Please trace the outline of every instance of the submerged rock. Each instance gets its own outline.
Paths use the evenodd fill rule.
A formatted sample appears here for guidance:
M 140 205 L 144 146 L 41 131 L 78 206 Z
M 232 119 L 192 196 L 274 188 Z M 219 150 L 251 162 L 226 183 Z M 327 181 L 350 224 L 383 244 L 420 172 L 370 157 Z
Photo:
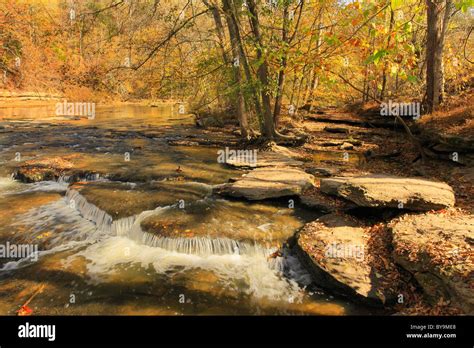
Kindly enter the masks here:
M 393 235 L 393 256 L 395 261 L 413 275 L 431 302 L 436 304 L 441 298 L 453 301 L 467 313 L 474 314 L 474 262 L 472 248 L 474 244 L 474 216 L 461 214 L 449 211 L 447 214 L 430 213 L 419 215 L 406 215 L 393 221 L 389 225 Z
M 357 220 L 346 215 L 328 214 L 306 225 L 297 235 L 297 250 L 301 259 L 308 267 L 316 283 L 320 286 L 351 297 L 373 305 L 380 305 L 394 298 L 394 294 L 386 292 L 381 284 L 380 276 L 370 264 L 370 259 L 368 255 L 368 243 L 369 237 L 364 226 Z
M 371 176 L 321 179 L 321 192 L 338 196 L 353 202 L 362 207 L 385 207 L 406 209 L 418 211 L 426 211 L 434 209 L 441 209 L 454 206 L 455 202 L 455 198 L 453 190 L 448 184 L 441 182 L 437 182 L 424 179 L 379 175 Z
M 300 169 L 291 167 L 268 167 L 266 168 L 258 168 L 228 184 L 220 185 L 214 189 L 217 193 L 234 197 L 243 197 L 252 200 L 259 200 L 289 196 L 299 195 L 305 190 L 314 186 L 314 177 Z

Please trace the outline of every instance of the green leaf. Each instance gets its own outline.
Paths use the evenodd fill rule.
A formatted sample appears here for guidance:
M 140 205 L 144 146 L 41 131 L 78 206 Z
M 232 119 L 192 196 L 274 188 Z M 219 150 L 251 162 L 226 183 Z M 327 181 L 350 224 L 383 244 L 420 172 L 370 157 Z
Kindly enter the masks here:
M 380 49 L 382 50 L 377 50 L 370 56 L 369 56 L 365 62 L 366 64 L 373 63 L 376 65 L 377 65 L 380 60 L 381 59 L 388 54 L 388 51 L 384 49 Z
M 326 36 L 324 39 L 324 40 L 328 45 L 332 45 L 339 44 L 340 42 L 340 40 L 334 35 L 330 36 Z
M 414 44 L 408 43 L 404 45 L 404 47 L 409 53 L 414 54 L 415 52 L 415 47 L 412 45 Z
M 405 22 L 404 28 L 403 28 L 406 33 L 411 33 L 412 29 L 412 24 L 411 22 L 407 22 L 406 24 Z
M 465 13 L 467 12 L 469 8 L 474 7 L 474 0 L 459 0 L 455 2 L 455 4 L 456 8 L 461 10 L 464 14 Z

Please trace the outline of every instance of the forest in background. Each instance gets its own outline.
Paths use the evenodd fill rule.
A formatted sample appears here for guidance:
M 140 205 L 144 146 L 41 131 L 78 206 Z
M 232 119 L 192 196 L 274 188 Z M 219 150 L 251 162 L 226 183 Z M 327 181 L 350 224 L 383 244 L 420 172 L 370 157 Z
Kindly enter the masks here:
M 353 104 L 387 100 L 418 101 L 423 103 L 425 112 L 437 108 L 447 97 L 472 87 L 474 38 L 472 0 L 393 0 L 389 1 L 293 0 L 243 1 L 239 0 L 53 1 L 27 1 L 1 0 L 0 5 L 0 66 L 3 89 L 58 93 L 70 100 L 102 101 L 107 100 L 167 99 L 188 101 L 195 112 L 217 112 L 238 119 L 244 137 L 256 130 L 269 137 L 280 136 L 277 129 L 282 114 L 296 114 L 301 107 L 309 110 L 316 106 Z

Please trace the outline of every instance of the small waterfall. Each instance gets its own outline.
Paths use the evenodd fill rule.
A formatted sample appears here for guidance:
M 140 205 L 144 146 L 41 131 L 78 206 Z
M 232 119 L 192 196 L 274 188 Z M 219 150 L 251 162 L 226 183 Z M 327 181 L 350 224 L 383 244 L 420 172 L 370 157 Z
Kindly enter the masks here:
M 88 173 L 83 176 L 75 175 L 62 175 L 56 180 L 58 183 L 62 183 L 71 184 L 71 183 L 80 181 L 84 182 L 105 181 L 106 181 L 106 179 L 101 177 L 102 176 L 98 173 Z
M 132 228 L 133 225 L 137 217 L 136 215 L 132 216 L 123 218 L 113 221 L 111 226 L 111 230 L 115 235 L 122 236 L 127 235 Z
M 64 199 L 61 199 L 32 209 L 26 213 L 18 216 L 17 222 L 14 223 L 13 226 L 25 226 L 29 229 L 24 232 L 29 234 L 34 239 L 44 233 L 44 231 L 52 231 L 49 242 L 52 247 L 58 246 L 63 243 L 71 241 L 86 241 L 84 240 L 94 241 L 101 238 L 104 234 L 94 223 L 83 218 L 79 211 L 70 207 Z
M 105 232 L 111 232 L 113 219 L 109 214 L 90 203 L 78 192 L 72 189 L 68 189 L 66 193 L 66 199 L 70 207 L 78 210 L 84 218 L 95 223 L 97 227 Z
M 138 215 L 123 218 L 115 220 L 106 212 L 93 204 L 88 202 L 86 198 L 77 191 L 73 189 L 68 189 L 65 196 L 66 200 L 70 207 L 75 209 L 86 219 L 96 224 L 99 229 L 109 234 L 122 236 L 128 234 L 132 227 Z
M 52 240 L 54 246 L 58 246 L 61 242 L 76 241 L 93 241 L 108 236 L 119 236 L 128 238 L 141 245 L 163 249 L 170 252 L 200 256 L 223 255 L 245 255 L 266 258 L 276 250 L 261 245 L 224 238 L 192 237 L 188 238 L 180 237 L 165 237 L 142 231 L 141 222 L 151 215 L 162 214 L 176 206 L 159 207 L 153 210 L 144 211 L 137 215 L 123 218 L 114 221 L 111 215 L 91 203 L 75 189 L 68 189 L 63 200 L 48 204 L 23 215 L 21 220 L 33 226 L 33 230 L 38 232 L 53 228 L 56 223 L 63 222 L 73 226 L 55 236 Z M 270 268 L 281 272 L 284 268 L 283 257 L 277 257 L 267 260 Z M 81 222 L 81 217 L 89 223 Z
M 281 263 L 275 259 L 269 261 L 264 255 L 229 254 L 197 255 L 170 251 L 157 247 L 151 247 L 121 236 L 112 236 L 101 241 L 90 245 L 76 254 L 67 258 L 65 262 L 71 262 L 77 257 L 83 257 L 88 261 L 87 272 L 92 282 L 106 282 L 109 276 L 130 268 L 140 267 L 148 271 L 153 268 L 156 273 L 164 276 L 177 273 L 184 273 L 186 278 L 193 279 L 196 270 L 201 270 L 212 273 L 217 277 L 209 287 L 214 288 L 227 289 L 233 292 L 238 290 L 255 298 L 266 298 L 270 300 L 280 300 L 287 301 L 291 299 L 298 303 L 301 294 L 300 289 L 296 282 L 284 277 L 277 265 Z
M 256 255 L 267 256 L 271 254 L 272 250 L 248 243 L 241 242 L 226 238 L 209 238 L 203 237 L 181 238 L 183 237 L 175 238 L 157 236 L 143 231 L 142 243 L 148 246 L 158 247 L 169 251 L 188 254 L 205 256 L 212 255 L 223 255 L 227 254 L 244 255 Z
M 120 231 L 116 230 L 118 235 L 126 236 L 138 243 L 152 247 L 157 247 L 168 251 L 187 254 L 204 256 L 213 255 L 222 255 L 231 254 L 240 255 L 244 254 L 249 255 L 258 255 L 266 257 L 275 251 L 256 244 L 252 244 L 238 241 L 228 238 L 218 238 L 196 237 L 185 238 L 183 237 L 165 237 L 142 231 L 141 224 L 146 218 L 152 215 L 162 214 L 176 205 L 159 207 L 154 210 L 145 211 L 133 217 L 122 219 L 117 221 L 118 225 L 130 227 L 130 228 L 122 228 Z
M 284 253 L 283 257 L 268 257 L 276 250 L 267 248 L 256 243 L 238 241 L 229 238 L 183 237 L 172 238 L 152 234 L 142 230 L 141 223 L 150 216 L 164 214 L 177 205 L 161 207 L 132 216 L 115 220 L 109 214 L 92 204 L 76 190 L 68 188 L 64 198 L 33 209 L 19 217 L 18 223 L 27 227 L 26 233 L 35 238 L 47 231 L 53 231 L 47 241 L 49 246 L 48 250 L 39 251 L 38 257 L 42 258 L 47 255 L 67 250 L 78 250 L 65 259 L 66 264 L 80 255 L 88 260 L 88 273 L 92 279 L 100 280 L 102 276 L 114 272 L 126 265 L 141 265 L 145 267 L 152 266 L 158 274 L 163 274 L 182 269 L 188 270 L 204 269 L 215 273 L 219 277 L 220 286 L 232 289 L 240 286 L 242 291 L 254 297 L 285 300 L 289 298 L 297 300 L 301 295 L 298 283 L 305 285 L 306 274 L 296 260 Z M 10 271 L 32 264 L 26 259 L 5 263 L 0 271 Z

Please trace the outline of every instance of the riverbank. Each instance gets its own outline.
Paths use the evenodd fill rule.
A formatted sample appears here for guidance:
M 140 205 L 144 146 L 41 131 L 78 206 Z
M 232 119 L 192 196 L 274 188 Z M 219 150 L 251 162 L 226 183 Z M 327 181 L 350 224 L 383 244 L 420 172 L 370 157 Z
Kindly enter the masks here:
M 249 174 L 228 185 L 221 193 L 255 200 L 261 190 L 263 197 L 297 195 L 303 204 L 331 213 L 307 225 L 297 233 L 295 248 L 319 285 L 355 300 L 391 308 L 401 314 L 426 314 L 431 315 L 473 313 L 474 296 L 472 242 L 474 237 L 473 196 L 474 149 L 467 146 L 456 148 L 451 144 L 431 142 L 428 146 L 444 156 L 429 156 L 423 164 L 418 158 L 417 148 L 399 128 L 394 120 L 387 121 L 371 113 L 359 114 L 331 109 L 303 115 L 298 121 L 291 120 L 286 123 L 287 134 L 308 134 L 310 139 L 303 146 L 292 148 L 289 158 L 275 160 L 273 164 L 278 176 L 272 174 L 272 164 L 265 159 Z M 308 188 L 294 171 L 299 167 L 314 175 L 314 184 Z M 416 131 L 415 135 L 423 139 L 430 128 L 429 119 L 417 124 L 410 124 Z M 284 164 L 290 160 L 304 159 L 304 162 L 291 168 Z M 469 144 L 471 132 L 456 142 Z M 328 255 L 328 246 L 335 247 L 335 256 Z M 361 250 L 366 251 L 360 260 L 354 255 Z M 282 177 L 288 171 L 288 178 Z

